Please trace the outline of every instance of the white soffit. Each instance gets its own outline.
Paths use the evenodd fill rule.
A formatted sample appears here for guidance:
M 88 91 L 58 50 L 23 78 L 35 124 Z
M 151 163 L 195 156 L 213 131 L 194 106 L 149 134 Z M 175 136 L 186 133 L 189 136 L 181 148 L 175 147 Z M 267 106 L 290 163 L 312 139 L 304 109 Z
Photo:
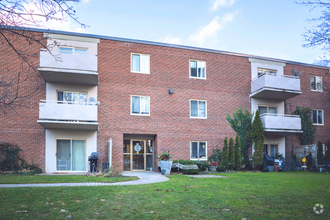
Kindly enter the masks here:
M 47 38 L 62 40 L 78 41 L 83 42 L 96 43 L 100 43 L 100 39 L 94 38 L 84 37 L 76 36 L 66 35 L 58 34 L 44 33 L 44 37 Z
M 284 66 L 286 66 L 286 64 L 281 62 L 277 62 L 265 60 L 253 58 L 249 58 L 249 62 L 254 63 L 259 63 L 271 65 Z

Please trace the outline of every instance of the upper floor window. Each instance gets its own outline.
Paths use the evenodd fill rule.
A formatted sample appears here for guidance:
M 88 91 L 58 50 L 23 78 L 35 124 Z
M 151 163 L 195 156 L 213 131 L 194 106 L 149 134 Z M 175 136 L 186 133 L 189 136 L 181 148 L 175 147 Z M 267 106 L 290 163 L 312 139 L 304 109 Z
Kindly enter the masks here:
M 190 117 L 193 118 L 207 118 L 207 110 L 206 101 L 202 100 L 190 100 Z
M 273 114 L 277 114 L 277 107 L 275 106 L 259 105 L 258 108 L 260 114 L 270 113 Z
M 131 96 L 131 114 L 134 115 L 142 115 L 149 116 L 150 114 L 150 97 L 146 96 Z
M 58 104 L 63 104 L 61 103 L 68 104 L 81 104 L 79 105 L 87 104 L 87 93 L 85 92 L 67 91 L 57 91 L 57 101 L 59 101 Z
M 323 110 L 312 110 L 312 120 L 315 126 L 316 125 L 322 125 L 324 124 L 323 117 Z
M 190 142 L 190 148 L 191 156 L 190 156 L 192 160 L 197 159 L 205 160 L 207 159 L 206 154 L 207 156 L 207 144 L 206 142 L 202 142 L 192 141 L 194 142 Z
M 131 56 L 131 72 L 142 73 L 146 74 L 150 74 L 150 55 L 136 54 L 133 53 Z
M 277 74 L 277 70 L 274 70 L 262 68 L 258 68 L 258 77 L 260 77 L 264 75 L 269 75 L 276 76 Z
M 196 78 L 205 79 L 206 77 L 206 62 L 204 61 L 190 60 L 190 77 L 192 78 Z
M 315 76 L 311 76 L 311 91 L 318 91 L 322 92 L 323 91 L 322 84 L 322 77 Z
M 85 48 L 68 47 L 61 46 L 59 48 L 59 53 L 66 54 L 76 54 L 80 55 L 87 54 L 87 49 Z

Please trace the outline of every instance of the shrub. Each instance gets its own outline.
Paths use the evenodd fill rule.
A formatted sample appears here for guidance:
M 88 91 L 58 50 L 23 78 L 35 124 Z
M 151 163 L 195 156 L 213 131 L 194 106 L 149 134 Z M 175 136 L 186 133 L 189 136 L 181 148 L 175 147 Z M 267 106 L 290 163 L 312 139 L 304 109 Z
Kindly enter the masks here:
M 320 140 L 317 144 L 317 161 L 318 165 L 323 165 L 323 145 L 321 141 Z
M 185 169 L 181 169 L 181 172 L 184 174 L 198 174 L 200 171 L 200 169 L 186 169 L 188 170 Z
M 262 124 L 259 112 L 257 109 L 255 116 L 252 126 L 252 128 L 251 137 L 254 143 L 253 163 L 255 171 L 256 170 L 260 170 L 262 169 L 263 161 L 263 153 L 265 136 L 263 134 L 264 130 Z
M 325 161 L 328 163 L 330 163 L 330 138 L 328 138 L 326 148 L 325 157 Z
M 229 160 L 228 145 L 228 143 L 227 136 L 224 141 L 224 144 L 222 152 L 222 157 L 220 165 L 224 166 L 226 170 L 227 168 L 228 170 Z
M 240 139 L 238 135 L 236 135 L 235 144 L 235 168 L 237 171 L 241 169 L 242 165 L 242 159 L 241 148 L 241 144 Z
M 313 122 L 311 118 L 311 111 L 313 111 L 309 108 L 305 108 L 301 106 L 296 106 L 296 110 L 293 113 L 293 115 L 300 115 L 302 127 L 301 128 L 303 132 L 304 133 L 299 133 L 298 136 L 300 140 L 301 145 L 313 144 L 315 137 L 316 126 L 313 125 Z
M 235 168 L 235 155 L 234 142 L 233 138 L 230 138 L 229 143 L 229 169 L 232 170 Z
M 226 167 L 222 165 L 218 166 L 216 170 L 219 172 L 221 172 L 226 171 Z
M 222 154 L 221 150 L 220 150 L 217 145 L 215 149 L 212 149 L 212 154 L 209 156 L 208 161 L 211 165 L 212 164 L 215 162 L 217 162 L 217 164 L 220 164 L 221 160 Z

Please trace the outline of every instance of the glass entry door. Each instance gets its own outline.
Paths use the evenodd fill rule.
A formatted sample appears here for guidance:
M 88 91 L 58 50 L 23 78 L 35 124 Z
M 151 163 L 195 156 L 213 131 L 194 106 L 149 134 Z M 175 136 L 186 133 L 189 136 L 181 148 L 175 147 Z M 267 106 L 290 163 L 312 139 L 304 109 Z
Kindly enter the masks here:
M 152 171 L 153 169 L 153 140 L 143 140 L 134 139 L 130 140 L 124 140 L 123 147 L 124 171 Z

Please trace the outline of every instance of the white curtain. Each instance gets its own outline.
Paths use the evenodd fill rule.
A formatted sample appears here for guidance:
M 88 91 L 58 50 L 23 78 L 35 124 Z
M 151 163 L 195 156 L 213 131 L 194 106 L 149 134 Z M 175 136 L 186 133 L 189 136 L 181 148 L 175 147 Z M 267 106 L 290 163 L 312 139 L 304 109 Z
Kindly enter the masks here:
M 136 96 L 132 96 L 132 113 L 135 113 L 139 114 L 140 112 L 140 97 Z
M 198 114 L 199 112 L 199 117 L 206 117 L 205 110 L 205 101 L 199 101 L 199 109 Z
M 148 55 L 140 55 L 141 63 L 140 61 L 141 65 L 141 70 L 139 70 L 143 73 L 150 73 L 150 56 Z
M 86 141 L 84 140 L 72 140 L 72 170 L 75 171 L 86 171 Z
M 150 102 L 149 97 L 146 97 L 142 96 L 141 99 L 141 114 L 149 114 L 149 108 Z
M 199 61 L 198 64 L 198 77 L 203 78 L 205 78 L 205 74 L 206 64 L 207 63 Z
M 198 112 L 197 101 L 191 101 L 191 117 L 197 117 L 198 116 Z
M 133 54 L 132 57 L 132 71 L 140 72 L 140 55 Z

